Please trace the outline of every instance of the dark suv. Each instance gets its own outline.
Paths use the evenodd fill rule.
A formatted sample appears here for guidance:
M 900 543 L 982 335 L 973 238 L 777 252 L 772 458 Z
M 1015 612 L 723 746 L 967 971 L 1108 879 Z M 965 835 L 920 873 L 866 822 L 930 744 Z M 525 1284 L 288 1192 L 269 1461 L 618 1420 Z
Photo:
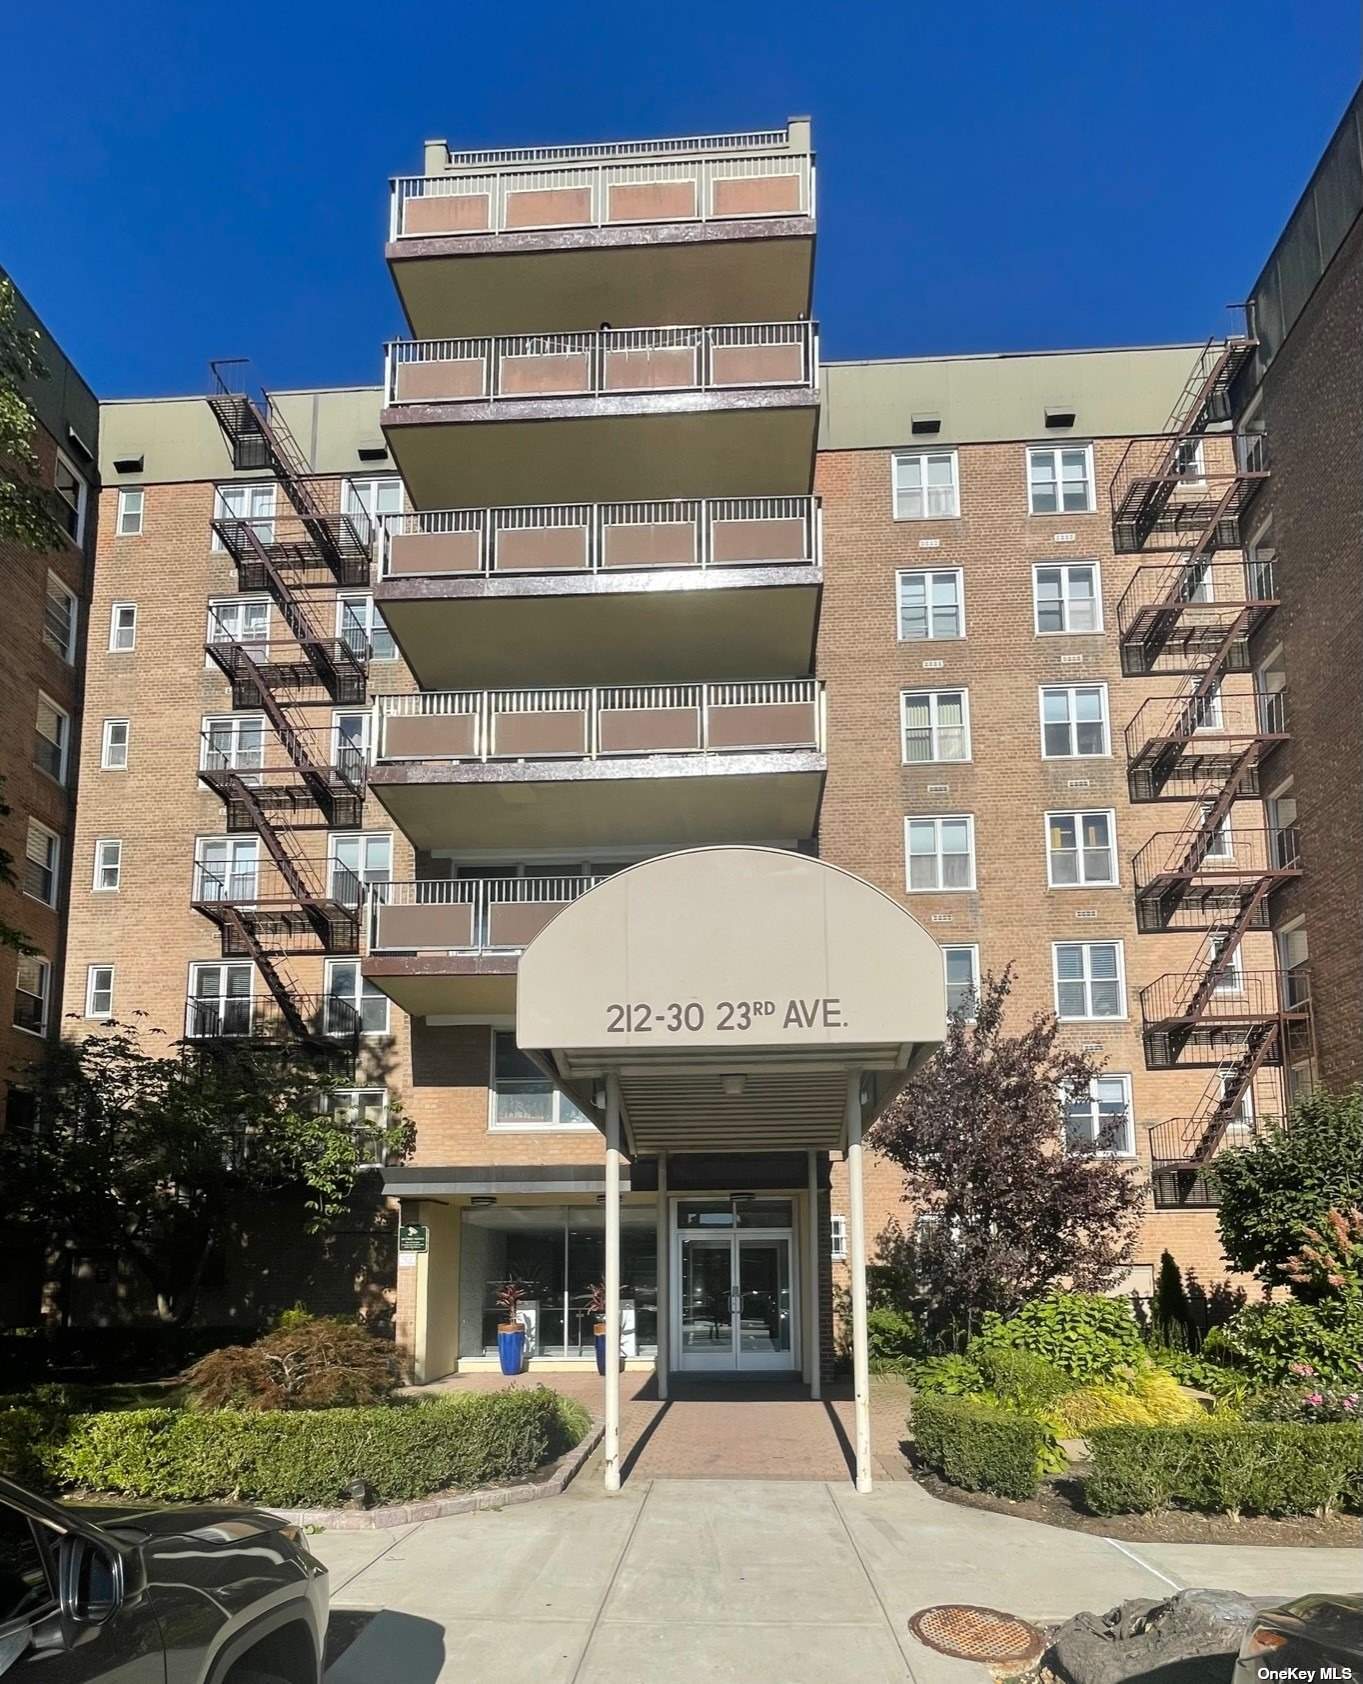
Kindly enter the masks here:
M 307 1550 L 300 1531 L 275 1515 L 229 1506 L 170 1509 L 84 1511 L 49 1503 L 0 1477 L 0 1684 L 321 1684 L 328 1606 L 328 1572 Z

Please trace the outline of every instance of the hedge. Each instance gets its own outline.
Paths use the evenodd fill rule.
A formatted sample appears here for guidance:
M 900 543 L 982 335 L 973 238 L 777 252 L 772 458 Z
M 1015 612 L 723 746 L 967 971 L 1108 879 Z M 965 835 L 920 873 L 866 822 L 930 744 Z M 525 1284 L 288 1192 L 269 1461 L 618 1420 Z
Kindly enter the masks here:
M 1098 1514 L 1147 1512 L 1173 1505 L 1204 1511 L 1284 1515 L 1363 1506 L 1363 1428 L 1353 1423 L 1326 1424 L 1209 1422 L 1185 1426 L 1111 1426 L 1095 1428 L 1086 1434 L 1094 1467 L 1084 1484 L 1088 1507 Z
M 231 1497 L 276 1506 L 331 1506 L 346 1502 L 351 1481 L 364 1478 L 378 1502 L 405 1501 L 452 1487 L 465 1488 L 523 1479 L 546 1460 L 579 1441 L 589 1423 L 584 1411 L 542 1387 L 393 1404 L 319 1411 L 192 1411 L 161 1408 L 80 1415 L 68 1420 L 64 1437 L 43 1445 L 39 1437 L 21 1438 L 34 1422 L 17 1423 L 8 1440 L 0 1425 L 0 1469 L 34 1477 L 34 1461 L 49 1481 L 142 1498 L 177 1502 Z
M 1055 1443 L 1054 1433 L 1042 1422 L 977 1398 L 915 1393 L 910 1428 L 922 1462 L 952 1484 L 968 1490 L 984 1490 L 1016 1501 L 1034 1496 L 1051 1459 Z

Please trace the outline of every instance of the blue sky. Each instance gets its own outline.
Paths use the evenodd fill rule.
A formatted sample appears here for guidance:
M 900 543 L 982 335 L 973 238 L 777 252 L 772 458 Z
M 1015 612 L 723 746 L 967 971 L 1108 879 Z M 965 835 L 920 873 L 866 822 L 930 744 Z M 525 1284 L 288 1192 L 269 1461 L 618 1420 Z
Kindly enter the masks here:
M 64 6 L 12 6 L 0 29 L 0 54 L 10 62 L 0 120 L 0 257 L 100 396 L 202 391 L 209 357 L 246 354 L 273 387 L 377 380 L 381 342 L 401 325 L 381 254 L 388 175 L 418 171 L 425 135 L 472 147 L 775 126 L 791 114 L 811 113 L 821 176 L 817 307 L 829 359 L 1201 339 L 1227 325 L 1224 305 L 1245 295 L 1358 81 L 1358 0 L 1206 0 L 1195 6 L 1121 0 L 967 0 L 834 5 L 626 4 L 488 6 L 258 0 L 69 0 Z

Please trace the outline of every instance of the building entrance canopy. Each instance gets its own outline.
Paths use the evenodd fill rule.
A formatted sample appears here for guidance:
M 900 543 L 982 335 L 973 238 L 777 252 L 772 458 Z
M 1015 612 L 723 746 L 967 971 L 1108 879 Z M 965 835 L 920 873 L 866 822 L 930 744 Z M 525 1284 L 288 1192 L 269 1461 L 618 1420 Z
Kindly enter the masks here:
M 666 1169 L 669 1154 L 804 1150 L 809 1161 L 804 1269 L 810 1310 L 805 1371 L 818 1398 L 817 1157 L 826 1150 L 846 1152 L 858 1490 L 871 1487 L 862 1160 L 862 1128 L 945 1035 L 945 982 L 940 947 L 914 919 L 891 899 L 850 873 L 801 854 L 766 848 L 712 847 L 666 855 L 614 875 L 562 910 L 527 947 L 519 964 L 517 1041 L 601 1126 L 606 1142 L 605 1485 L 619 1488 L 620 1190 L 622 1153 L 656 1155 L 658 1166 L 658 1386 L 666 1396 L 669 1228 Z M 730 1283 L 724 1302 L 741 1317 L 743 1299 Z M 721 1311 L 707 1301 L 706 1315 L 718 1328 Z
M 844 1149 L 848 1142 L 847 1077 L 857 1074 L 859 1118 L 864 1125 L 945 1035 L 945 995 L 940 947 L 914 918 L 882 892 L 844 870 L 792 851 L 716 846 L 663 856 L 609 878 L 561 912 L 527 948 L 520 962 L 517 995 L 517 1041 L 604 1126 L 604 1077 L 618 1078 L 624 1145 L 631 1152 Z

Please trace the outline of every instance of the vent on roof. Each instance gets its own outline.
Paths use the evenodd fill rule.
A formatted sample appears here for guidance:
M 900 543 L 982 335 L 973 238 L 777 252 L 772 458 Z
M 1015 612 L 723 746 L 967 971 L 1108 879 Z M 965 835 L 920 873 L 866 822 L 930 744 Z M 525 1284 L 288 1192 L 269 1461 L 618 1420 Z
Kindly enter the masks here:
M 126 456 L 115 458 L 113 464 L 116 471 L 121 474 L 142 472 L 144 465 L 144 455 Z
M 941 418 L 939 414 L 932 413 L 914 414 L 911 421 L 912 433 L 916 435 L 927 435 L 940 433 L 941 427 Z
M 386 443 L 379 441 L 360 444 L 357 448 L 357 457 L 363 461 L 374 461 L 386 459 L 389 453 Z
M 1045 424 L 1048 429 L 1060 429 L 1071 428 L 1075 425 L 1076 417 L 1076 410 L 1071 406 L 1065 405 L 1047 406 L 1045 413 Z

